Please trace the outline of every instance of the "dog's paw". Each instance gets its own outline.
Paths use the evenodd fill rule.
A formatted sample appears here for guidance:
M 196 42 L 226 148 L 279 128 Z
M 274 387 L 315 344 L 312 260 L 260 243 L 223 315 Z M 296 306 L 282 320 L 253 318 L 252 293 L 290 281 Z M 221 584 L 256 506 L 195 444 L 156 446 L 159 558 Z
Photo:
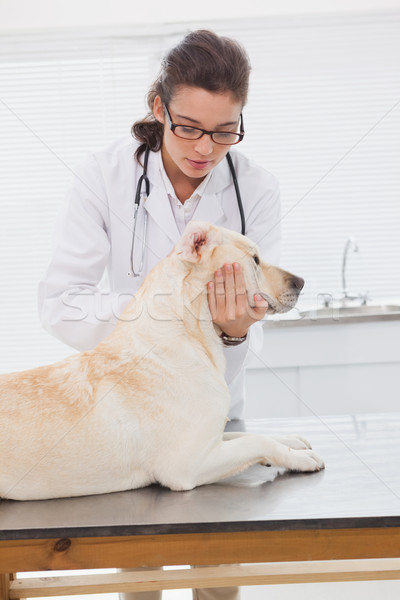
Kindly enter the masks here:
M 308 472 L 319 471 L 325 468 L 325 464 L 322 458 L 318 454 L 313 451 L 309 449 L 301 450 L 293 450 L 289 449 L 290 455 L 289 463 L 288 468 L 293 471 Z
M 275 440 L 290 448 L 298 450 L 311 449 L 311 444 L 304 438 L 300 436 L 296 435 L 289 435 L 285 436 L 272 436 Z

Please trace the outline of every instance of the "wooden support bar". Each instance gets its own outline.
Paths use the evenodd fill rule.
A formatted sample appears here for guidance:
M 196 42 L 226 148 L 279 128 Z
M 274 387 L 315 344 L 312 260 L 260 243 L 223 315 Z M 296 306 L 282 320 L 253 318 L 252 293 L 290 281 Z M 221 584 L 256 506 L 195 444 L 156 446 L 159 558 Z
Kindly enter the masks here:
M 169 589 L 223 587 L 235 585 L 240 586 L 301 583 L 400 579 L 400 559 L 370 559 L 364 560 L 319 561 L 273 563 L 252 565 L 236 565 L 212 567 L 197 567 L 190 569 L 127 572 L 111 574 L 103 574 L 22 579 L 10 582 L 9 599 L 72 595 L 108 593 L 113 592 L 133 592 Z
M 129 536 L 124 537 L 21 540 L 0 540 L 0 568 L 6 572 L 82 569 L 125 568 L 188 564 L 199 565 L 286 561 L 359 559 L 384 558 L 395 558 L 400 556 L 400 528 L 355 529 L 247 532 Z

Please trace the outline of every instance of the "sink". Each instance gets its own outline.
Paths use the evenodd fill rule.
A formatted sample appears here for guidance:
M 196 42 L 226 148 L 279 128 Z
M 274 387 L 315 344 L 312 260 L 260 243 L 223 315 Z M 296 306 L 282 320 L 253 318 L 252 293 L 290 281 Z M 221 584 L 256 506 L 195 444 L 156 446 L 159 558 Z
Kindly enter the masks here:
M 355 317 L 357 318 L 366 317 L 375 317 L 380 318 L 391 315 L 400 315 L 400 304 L 380 304 L 378 305 L 341 306 L 323 307 L 305 311 L 300 311 L 299 316 L 304 319 L 330 319 L 337 320 Z

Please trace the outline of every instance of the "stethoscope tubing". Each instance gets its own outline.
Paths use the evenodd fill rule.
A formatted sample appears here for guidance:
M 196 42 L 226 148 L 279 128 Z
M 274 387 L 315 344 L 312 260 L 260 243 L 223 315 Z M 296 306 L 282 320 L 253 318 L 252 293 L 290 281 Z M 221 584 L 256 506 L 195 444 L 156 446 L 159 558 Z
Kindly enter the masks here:
M 233 163 L 230 153 L 228 152 L 226 156 L 231 173 L 233 181 L 236 194 L 237 202 L 241 220 L 241 234 L 245 236 L 245 218 L 243 206 L 240 191 L 238 182 L 235 169 Z
M 147 226 L 147 222 L 148 216 L 145 210 L 144 217 L 143 234 L 141 256 L 140 264 L 138 271 L 135 271 L 133 258 L 136 235 L 136 229 L 138 212 L 141 204 L 142 194 L 146 200 L 150 193 L 150 182 L 147 175 L 147 168 L 150 149 L 147 146 L 145 153 L 144 159 L 143 172 L 138 181 L 135 196 L 134 207 L 132 239 L 130 257 L 130 265 L 131 269 L 128 273 L 129 276 L 137 277 L 140 276 L 143 270 L 145 250 Z M 142 192 L 143 182 L 145 185 L 145 192 Z

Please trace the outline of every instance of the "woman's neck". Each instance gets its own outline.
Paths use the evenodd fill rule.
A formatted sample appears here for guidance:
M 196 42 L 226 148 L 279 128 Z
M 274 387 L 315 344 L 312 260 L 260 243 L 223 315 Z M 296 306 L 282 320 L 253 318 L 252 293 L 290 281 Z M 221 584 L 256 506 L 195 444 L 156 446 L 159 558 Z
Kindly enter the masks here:
M 174 188 L 176 196 L 183 205 L 187 199 L 189 199 L 195 190 L 202 181 L 196 180 L 195 179 L 195 183 L 190 181 L 175 182 L 171 182 Z
M 188 198 L 189 198 L 205 178 L 206 177 L 193 178 L 189 177 L 182 172 L 179 168 L 170 158 L 163 148 L 161 150 L 162 159 L 165 171 L 174 189 L 176 196 L 183 205 Z

